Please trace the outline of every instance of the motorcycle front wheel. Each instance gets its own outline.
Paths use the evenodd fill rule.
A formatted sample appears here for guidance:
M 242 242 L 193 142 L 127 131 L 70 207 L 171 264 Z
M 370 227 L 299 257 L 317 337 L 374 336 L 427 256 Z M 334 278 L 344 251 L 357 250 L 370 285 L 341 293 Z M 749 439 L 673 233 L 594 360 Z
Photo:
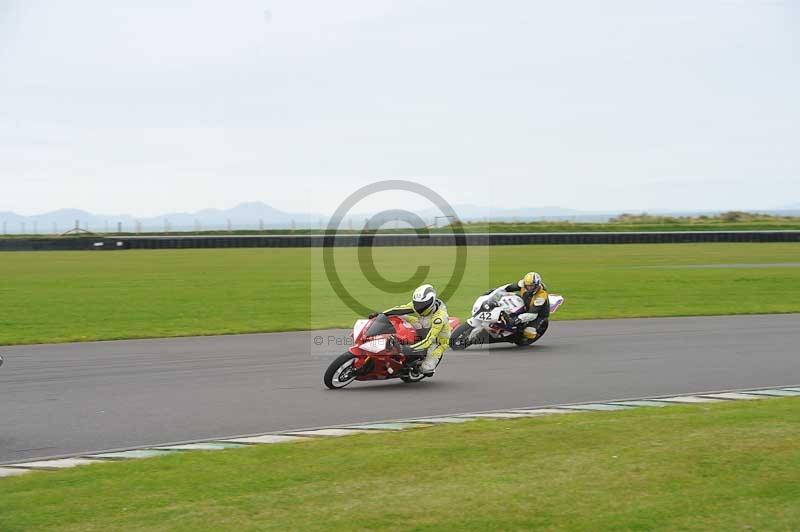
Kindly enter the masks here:
M 324 384 L 330 389 L 339 389 L 345 387 L 356 379 L 358 371 L 352 366 L 356 359 L 351 353 L 345 352 L 334 360 L 327 369 L 324 375 Z
M 469 338 L 471 331 L 472 333 L 473 328 L 469 323 L 465 322 L 460 325 L 452 332 L 450 340 L 450 347 L 453 351 L 466 349 L 470 345 Z

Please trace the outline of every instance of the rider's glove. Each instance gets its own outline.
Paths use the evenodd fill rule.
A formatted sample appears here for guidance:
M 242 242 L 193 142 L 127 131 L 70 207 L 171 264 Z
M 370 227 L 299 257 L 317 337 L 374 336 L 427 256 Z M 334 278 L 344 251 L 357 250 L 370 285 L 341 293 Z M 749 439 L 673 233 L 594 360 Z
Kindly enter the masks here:
M 505 312 L 501 313 L 501 318 L 504 324 L 507 328 L 512 328 L 516 325 L 517 321 L 518 321 L 516 317 Z
M 394 335 L 390 335 L 387 339 L 387 343 L 386 344 L 387 350 L 397 350 L 402 352 L 402 346 L 401 342 L 397 340 L 397 339 Z

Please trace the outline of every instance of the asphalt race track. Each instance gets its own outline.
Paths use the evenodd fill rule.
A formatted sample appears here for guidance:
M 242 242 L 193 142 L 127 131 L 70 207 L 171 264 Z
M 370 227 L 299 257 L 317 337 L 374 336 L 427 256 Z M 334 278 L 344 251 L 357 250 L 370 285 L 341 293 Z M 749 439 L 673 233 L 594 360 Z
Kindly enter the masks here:
M 0 464 L 32 458 L 338 424 L 585 401 L 742 388 L 800 384 L 800 314 L 789 315 L 554 322 L 541 344 L 526 348 L 504 345 L 449 354 L 434 379 L 410 385 L 395 381 L 352 384 L 344 390 L 328 391 L 321 382 L 328 361 L 345 350 L 346 331 L 326 331 L 12 347 L 0 348 L 6 362 L 0 369 Z

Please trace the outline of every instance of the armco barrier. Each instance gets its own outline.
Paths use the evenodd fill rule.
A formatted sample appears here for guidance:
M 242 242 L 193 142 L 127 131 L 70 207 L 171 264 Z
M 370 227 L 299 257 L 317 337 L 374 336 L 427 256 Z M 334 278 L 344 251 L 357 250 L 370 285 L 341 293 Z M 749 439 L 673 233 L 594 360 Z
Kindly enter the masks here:
M 79 238 L 71 237 L 52 237 L 48 238 L 0 238 L 0 251 L 68 251 L 98 249 L 105 249 L 105 243 L 103 238 L 89 238 L 83 237 Z M 98 246 L 99 242 L 104 245 Z
M 320 247 L 327 245 L 350 247 L 362 245 L 385 246 L 449 246 L 463 242 L 471 246 L 495 245 L 563 244 L 711 243 L 716 242 L 800 242 L 800 231 L 714 231 L 688 232 L 603 232 L 581 233 L 502 233 L 453 235 L 449 234 L 434 234 L 419 236 L 415 234 L 339 235 L 328 240 L 322 235 L 243 235 L 221 236 L 138 236 L 104 237 L 0 238 L 0 251 L 122 250 L 127 249 L 171 249 L 273 247 L 277 248 Z

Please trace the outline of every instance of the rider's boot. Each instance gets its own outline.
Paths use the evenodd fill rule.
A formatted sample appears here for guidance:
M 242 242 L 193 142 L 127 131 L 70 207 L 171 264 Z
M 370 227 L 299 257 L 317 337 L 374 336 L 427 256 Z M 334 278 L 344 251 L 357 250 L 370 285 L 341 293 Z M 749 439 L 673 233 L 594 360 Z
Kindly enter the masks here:
M 441 359 L 436 357 L 431 354 L 427 354 L 420 367 L 421 372 L 426 376 L 431 376 L 433 375 L 438 364 Z
M 522 332 L 523 336 L 528 339 L 532 340 L 536 338 L 538 334 L 537 330 L 533 327 L 526 327 Z

